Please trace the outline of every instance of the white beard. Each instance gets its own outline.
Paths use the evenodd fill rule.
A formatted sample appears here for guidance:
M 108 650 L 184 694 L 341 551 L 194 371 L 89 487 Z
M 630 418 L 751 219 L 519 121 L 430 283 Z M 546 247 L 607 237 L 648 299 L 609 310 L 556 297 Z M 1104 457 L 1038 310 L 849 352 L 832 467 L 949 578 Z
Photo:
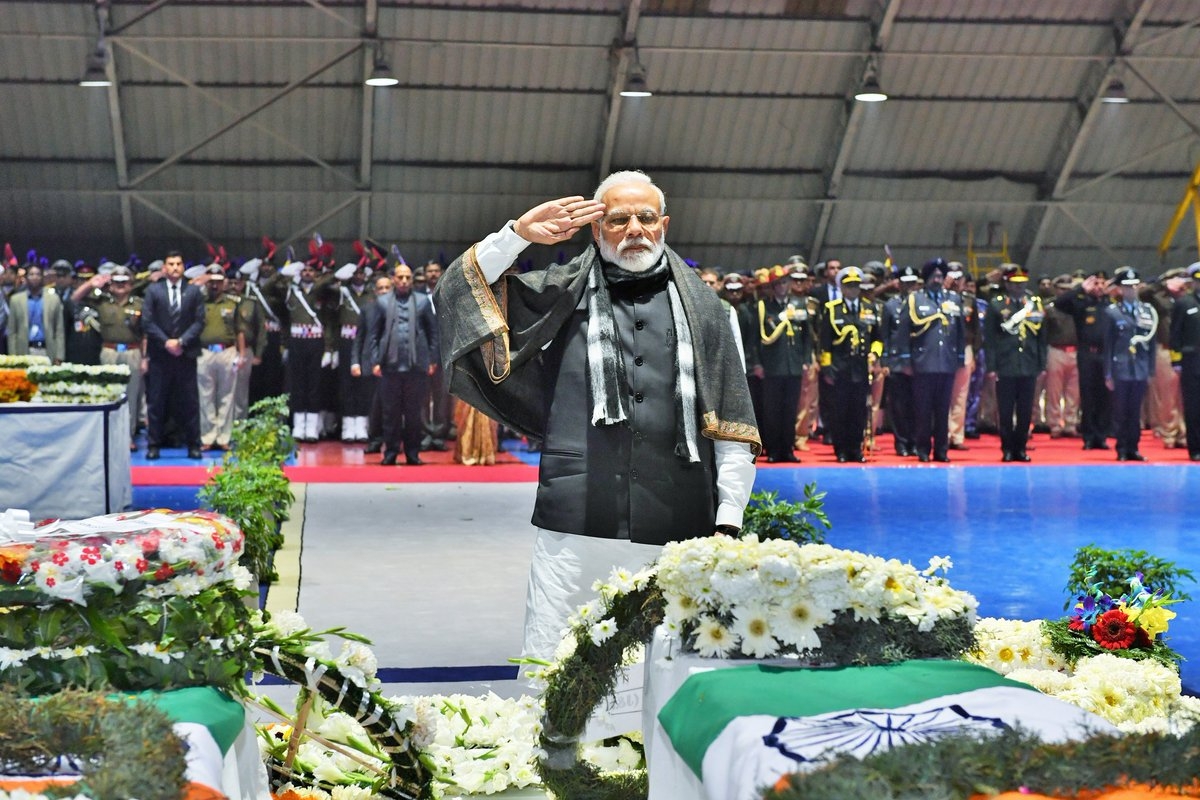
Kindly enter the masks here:
M 661 258 L 665 249 L 665 239 L 660 238 L 658 242 L 652 244 L 649 239 L 643 237 L 635 240 L 624 240 L 614 248 L 607 240 L 600 238 L 598 242 L 601 255 L 604 260 L 614 264 L 621 268 L 630 272 L 639 273 L 649 270 L 657 264 Z M 650 250 L 642 250 L 628 255 L 624 254 L 624 250 L 633 245 L 642 245 L 649 246 Z

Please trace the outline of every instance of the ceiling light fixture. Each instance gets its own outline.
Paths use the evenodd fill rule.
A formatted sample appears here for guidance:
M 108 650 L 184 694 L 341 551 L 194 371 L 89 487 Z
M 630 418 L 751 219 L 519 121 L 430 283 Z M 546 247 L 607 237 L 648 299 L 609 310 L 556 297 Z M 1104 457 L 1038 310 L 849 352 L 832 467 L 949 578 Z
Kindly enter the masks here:
M 112 83 L 108 76 L 106 68 L 107 62 L 107 51 L 101 39 L 94 51 L 88 56 L 84 75 L 79 82 L 80 87 L 110 87 Z
M 888 100 L 888 95 L 883 91 L 878 78 L 878 65 L 877 56 L 872 54 L 868 61 L 860 89 L 854 96 L 855 100 L 861 102 L 882 102 Z
M 626 47 L 626 55 L 629 61 L 629 66 L 626 73 L 624 83 L 619 94 L 623 97 L 652 97 L 652 92 L 649 88 L 647 81 L 647 72 L 638 55 L 636 44 L 631 44 Z
M 399 81 L 390 70 L 383 55 L 381 44 L 376 43 L 374 59 L 374 63 L 371 75 L 365 81 L 366 85 L 377 87 L 388 87 L 397 85 Z
M 1130 102 L 1124 83 L 1120 78 L 1114 76 L 1110 81 L 1106 90 L 1100 101 L 1106 104 L 1126 104 Z
M 98 34 L 95 47 L 87 57 L 84 75 L 79 82 L 80 87 L 95 87 L 106 88 L 112 86 L 112 81 L 108 72 L 109 54 L 105 38 L 109 11 L 108 4 L 109 0 L 95 0 L 94 12 Z

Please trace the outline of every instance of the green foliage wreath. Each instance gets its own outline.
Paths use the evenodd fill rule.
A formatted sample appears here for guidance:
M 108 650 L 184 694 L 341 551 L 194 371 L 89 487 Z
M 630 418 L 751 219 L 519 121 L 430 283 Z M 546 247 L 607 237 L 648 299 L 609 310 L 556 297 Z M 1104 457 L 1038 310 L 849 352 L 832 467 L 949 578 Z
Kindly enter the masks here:
M 54 770 L 61 756 L 79 766 L 81 781 L 42 790 L 47 797 L 74 797 L 82 793 L 97 800 L 178 800 L 186 786 L 184 746 L 162 711 L 147 703 L 109 698 L 103 694 L 70 690 L 32 700 L 6 692 L 0 694 L 0 768 L 10 774 L 40 775 Z

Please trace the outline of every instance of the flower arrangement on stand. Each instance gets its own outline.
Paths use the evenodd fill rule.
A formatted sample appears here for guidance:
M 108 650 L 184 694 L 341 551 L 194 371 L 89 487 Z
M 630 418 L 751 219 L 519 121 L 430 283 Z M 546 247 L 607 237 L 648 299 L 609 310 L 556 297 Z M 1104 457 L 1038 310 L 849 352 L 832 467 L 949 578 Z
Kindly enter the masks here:
M 886 664 L 916 657 L 955 658 L 973 646 L 974 597 L 951 588 L 941 574 L 952 566 L 949 559 L 935 558 L 924 572 L 906 564 L 829 546 L 749 538 L 708 537 L 667 544 L 656 565 L 636 573 L 621 569 L 595 587 L 599 597 L 583 607 L 571 618 L 569 635 L 556 659 L 533 673 L 546 681 L 541 746 L 545 753 L 538 767 L 547 788 L 564 800 L 629 800 L 647 795 L 645 769 L 610 772 L 581 760 L 579 739 L 594 708 L 613 692 L 620 670 L 647 644 L 660 621 L 679 641 L 681 651 L 705 657 L 738 658 L 794 657 L 798 664 Z
M 83 365 L 65 363 L 56 365 L 31 365 L 26 370 L 26 378 L 38 386 L 38 392 L 35 398 L 38 402 L 72 404 L 100 404 L 116 402 L 126 392 L 130 375 L 129 367 L 122 365 Z
M 78 523 L 50 523 L 35 529 L 36 540 L 5 546 L 0 554 L 0 638 L 0 679 L 14 691 L 48 693 L 67 687 L 134 691 L 212 685 L 239 694 L 250 659 L 246 597 L 251 582 L 249 573 L 236 564 L 244 543 L 241 533 L 226 517 L 205 513 L 134 512 L 94 518 Z
M 27 379 L 24 370 L 14 369 L 0 369 L 0 403 L 27 402 L 37 393 L 37 386 Z

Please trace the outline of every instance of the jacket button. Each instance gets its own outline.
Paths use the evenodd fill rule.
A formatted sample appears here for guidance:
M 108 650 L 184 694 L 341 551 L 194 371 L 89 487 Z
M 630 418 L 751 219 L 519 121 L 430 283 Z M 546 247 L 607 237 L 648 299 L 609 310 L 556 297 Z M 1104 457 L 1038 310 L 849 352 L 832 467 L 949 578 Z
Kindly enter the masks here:
M 639 330 L 643 330 L 645 326 L 645 322 L 642 320 L 637 320 L 635 323 L 635 329 Z
M 644 396 L 642 392 L 637 392 L 634 396 L 635 401 L 638 403 L 642 403 L 644 400 Z
M 642 356 L 637 356 L 634 360 L 635 365 L 640 366 L 644 365 L 644 360 Z
M 637 469 L 632 469 L 629 474 L 630 478 L 633 480 L 637 480 L 639 476 Z

